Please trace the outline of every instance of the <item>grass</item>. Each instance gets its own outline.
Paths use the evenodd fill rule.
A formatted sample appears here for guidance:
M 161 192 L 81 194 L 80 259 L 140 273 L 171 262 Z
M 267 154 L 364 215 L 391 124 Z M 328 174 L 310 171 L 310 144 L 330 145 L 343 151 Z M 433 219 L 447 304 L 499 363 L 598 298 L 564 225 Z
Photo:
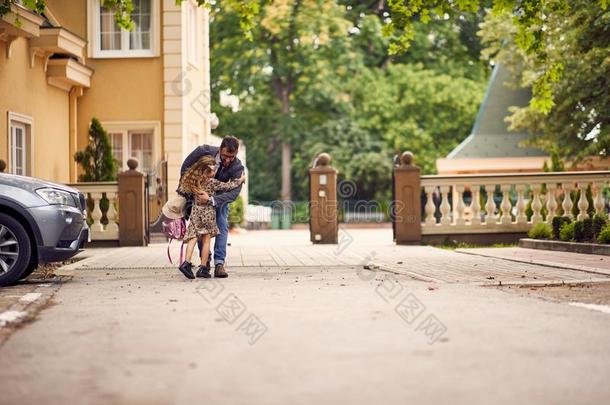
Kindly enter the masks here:
M 450 250 L 462 249 L 483 248 L 499 248 L 518 247 L 517 243 L 497 243 L 489 245 L 483 245 L 467 243 L 454 241 L 449 241 L 439 245 L 432 245 L 432 246 L 443 249 Z

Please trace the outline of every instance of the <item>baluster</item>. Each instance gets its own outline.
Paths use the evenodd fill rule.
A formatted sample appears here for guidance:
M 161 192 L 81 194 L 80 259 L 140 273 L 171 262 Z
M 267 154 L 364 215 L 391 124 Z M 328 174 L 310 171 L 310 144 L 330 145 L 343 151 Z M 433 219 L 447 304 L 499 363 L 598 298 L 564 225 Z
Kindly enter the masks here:
M 451 222 L 450 213 L 451 207 L 449 203 L 448 197 L 450 186 L 441 186 L 440 188 L 442 195 L 442 201 L 440 206 L 441 216 L 441 220 L 440 218 L 441 225 L 450 225 L 452 221 Z
M 542 221 L 543 218 L 541 214 L 542 204 L 540 198 L 541 184 L 533 184 L 532 187 L 533 192 L 532 209 L 533 212 L 531 220 L 532 224 L 536 224 Z
M 495 211 L 496 207 L 494 199 L 495 185 L 488 184 L 483 186 L 486 192 L 487 196 L 487 200 L 485 205 L 486 213 L 485 224 L 489 227 L 496 225 Z
M 570 183 L 562 183 L 562 188 L 564 192 L 564 197 L 562 205 L 562 207 L 564 211 L 564 216 L 569 216 L 567 217 L 573 218 L 572 210 L 573 204 L 571 198 L 570 192 L 572 187 Z
M 524 194 L 526 186 L 525 184 L 517 184 L 516 189 L 518 193 L 518 199 L 516 205 L 517 210 L 516 223 L 520 224 L 527 222 L 527 216 L 525 212 L 526 208 L 526 202 L 525 204 Z
M 476 185 L 471 185 L 472 201 L 470 207 L 472 215 L 471 222 L 472 225 L 481 225 L 481 218 L 480 214 L 481 210 L 480 201 L 480 186 Z
M 577 186 L 580 191 L 580 197 L 578 203 L 579 213 L 577 216 L 577 220 L 583 220 L 589 217 L 587 210 L 589 206 L 588 201 L 586 197 L 586 191 L 588 183 L 586 182 L 577 182 Z
M 459 226 L 465 225 L 465 221 L 464 216 L 465 206 L 463 200 L 464 185 L 460 185 L 458 186 L 454 186 L 454 191 L 457 195 L 457 201 L 454 201 L 456 208 L 455 210 L 456 212 L 455 224 Z
M 593 193 L 593 198 L 595 210 L 597 214 L 602 214 L 604 206 L 604 202 L 602 192 L 604 184 L 605 183 L 597 182 L 594 184 Z
M 106 228 L 106 232 L 118 233 L 119 230 L 118 225 L 116 222 L 116 216 L 117 212 L 114 206 L 116 199 L 116 192 L 106 192 L 106 196 L 109 202 L 109 206 L 108 210 L 106 214 L 108 220 L 108 224 Z
M 504 225 L 512 223 L 510 212 L 511 208 L 511 204 L 509 198 L 510 185 L 501 185 L 500 187 L 503 194 L 503 198 L 500 206 L 502 213 L 500 219 L 500 223 Z
M 425 186 L 425 190 L 427 197 L 427 201 L 425 207 L 426 216 L 425 221 L 425 225 L 432 226 L 436 225 L 436 219 L 434 215 L 436 209 L 433 198 L 433 194 L 435 190 L 435 186 Z
M 100 221 L 102 217 L 102 213 L 100 207 L 100 200 L 102 197 L 102 193 L 90 193 L 91 197 L 94 203 L 94 207 L 91 214 L 93 221 L 91 228 L 91 232 L 103 232 L 104 230 L 102 225 Z
M 556 184 L 555 183 L 551 184 L 547 184 L 547 199 L 546 203 L 547 211 L 548 212 L 546 222 L 551 225 L 553 219 L 556 215 L 556 211 L 558 207 L 558 204 L 556 200 Z

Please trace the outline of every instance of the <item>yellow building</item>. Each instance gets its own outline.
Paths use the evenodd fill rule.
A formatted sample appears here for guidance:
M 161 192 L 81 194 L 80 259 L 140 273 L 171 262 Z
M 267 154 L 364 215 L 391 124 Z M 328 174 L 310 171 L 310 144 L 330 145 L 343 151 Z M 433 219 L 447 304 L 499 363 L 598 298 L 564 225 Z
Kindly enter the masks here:
M 109 133 L 115 156 L 125 169 L 128 157 L 138 157 L 142 171 L 155 172 L 163 159 L 168 161 L 168 189 L 176 189 L 182 159 L 197 145 L 204 143 L 217 143 L 218 139 L 210 136 L 209 10 L 196 6 L 195 0 L 187 0 L 177 7 L 174 0 L 133 0 L 135 30 L 123 30 L 115 23 L 113 13 L 100 6 L 100 0 L 46 0 L 47 9 L 40 15 L 19 6 L 13 6 L 12 11 L 0 20 L 0 158 L 7 163 L 7 171 L 65 183 L 77 181 L 78 169 L 73 159 L 74 153 L 88 144 L 88 127 L 93 116 L 98 118 Z M 21 23 L 15 24 L 16 14 Z

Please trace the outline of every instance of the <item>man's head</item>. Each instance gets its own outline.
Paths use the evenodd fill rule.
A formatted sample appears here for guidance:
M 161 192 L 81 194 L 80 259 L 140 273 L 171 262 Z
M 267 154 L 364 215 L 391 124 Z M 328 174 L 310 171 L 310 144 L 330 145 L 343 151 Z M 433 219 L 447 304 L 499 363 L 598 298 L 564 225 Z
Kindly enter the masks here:
M 223 138 L 220 147 L 220 157 L 222 164 L 226 167 L 230 165 L 232 161 L 236 158 L 238 151 L 239 145 L 239 141 L 236 137 L 232 136 L 227 136 Z

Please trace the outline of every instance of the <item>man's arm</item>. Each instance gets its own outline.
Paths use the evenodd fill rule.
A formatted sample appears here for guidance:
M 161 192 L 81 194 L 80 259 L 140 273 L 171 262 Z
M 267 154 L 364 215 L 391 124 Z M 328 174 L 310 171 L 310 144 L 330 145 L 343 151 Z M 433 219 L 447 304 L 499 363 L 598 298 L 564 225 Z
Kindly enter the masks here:
M 232 202 L 236 200 L 241 191 L 243 184 L 229 191 L 220 193 L 215 195 L 212 199 L 212 204 L 215 206 L 221 206 Z M 235 170 L 235 174 L 231 179 L 239 179 L 244 171 L 244 167 L 241 163 Z

